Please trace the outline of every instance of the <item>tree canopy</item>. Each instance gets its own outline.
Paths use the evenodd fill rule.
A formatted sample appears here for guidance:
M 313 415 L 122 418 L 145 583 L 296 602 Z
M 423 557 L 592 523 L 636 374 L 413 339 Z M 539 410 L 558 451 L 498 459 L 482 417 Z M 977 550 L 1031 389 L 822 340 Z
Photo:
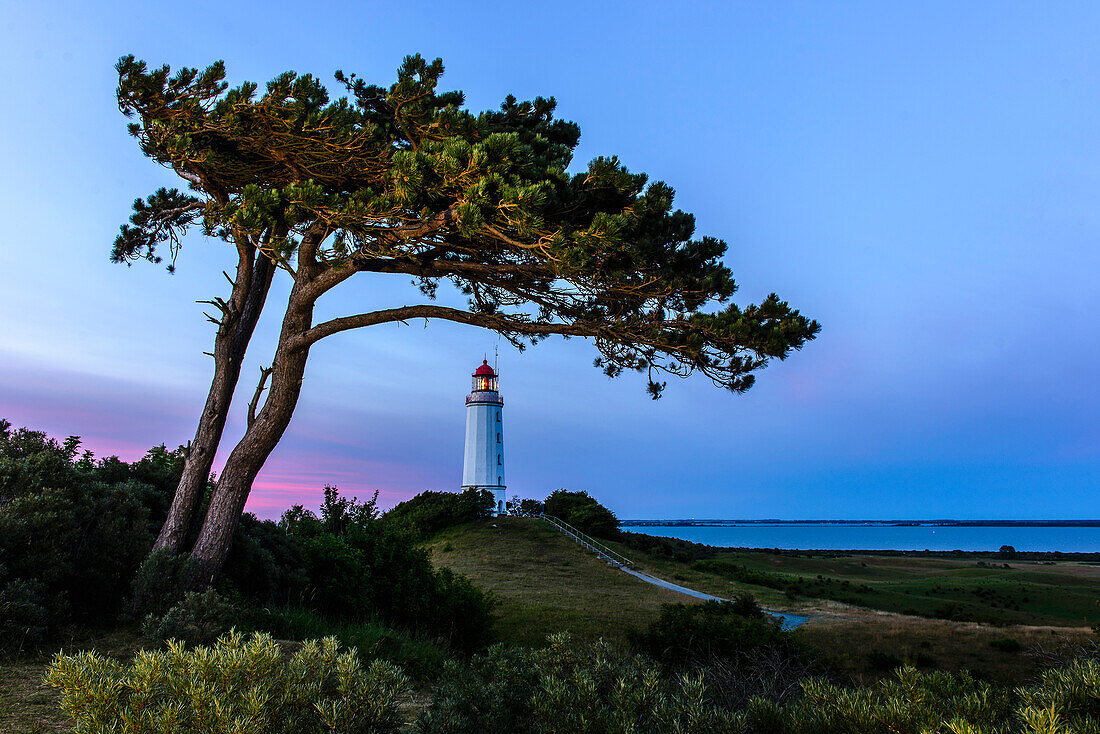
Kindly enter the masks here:
M 568 172 L 580 132 L 576 124 L 554 119 L 554 98 L 520 102 L 508 95 L 499 110 L 474 113 L 464 109 L 462 92 L 436 90 L 444 64 L 414 56 L 406 58 L 388 89 L 337 71 L 336 79 L 347 95 L 334 100 L 314 76 L 285 72 L 260 89 L 251 81 L 229 89 L 221 61 L 205 69 L 151 69 L 130 55 L 119 61 L 118 101 L 144 154 L 169 167 L 189 183 L 189 192 L 166 188 L 135 202 L 130 224 L 122 226 L 111 256 L 119 262 L 143 258 L 159 262 L 165 245 L 173 268 L 184 231 L 193 226 L 232 242 L 249 241 L 297 279 L 303 263 L 312 271 L 302 295 L 315 298 L 360 271 L 411 275 L 424 294 L 426 303 L 341 317 L 307 327 L 288 344 L 300 349 L 341 330 L 408 318 L 436 318 L 495 329 L 519 347 L 553 334 L 591 337 L 600 353 L 596 363 L 612 376 L 628 369 L 647 371 L 652 396 L 661 394 L 660 372 L 683 376 L 698 371 L 737 393 L 753 385 L 753 372 L 812 339 L 820 327 L 773 294 L 759 304 L 741 307 L 728 301 L 738 288 L 721 258 L 727 246 L 715 237 L 695 237 L 694 216 L 673 208 L 673 188 L 629 170 L 614 157 L 596 157 L 582 172 Z M 430 303 L 441 281 L 450 281 L 468 297 L 466 310 Z

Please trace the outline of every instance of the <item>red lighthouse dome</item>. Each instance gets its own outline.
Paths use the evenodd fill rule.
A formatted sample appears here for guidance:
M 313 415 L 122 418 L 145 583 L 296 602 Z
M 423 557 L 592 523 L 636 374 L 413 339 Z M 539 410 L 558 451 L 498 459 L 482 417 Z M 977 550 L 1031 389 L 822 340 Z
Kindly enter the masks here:
M 495 393 L 497 390 L 498 378 L 493 368 L 488 365 L 487 360 L 483 360 L 483 364 L 476 369 L 472 376 L 473 392 L 490 392 Z

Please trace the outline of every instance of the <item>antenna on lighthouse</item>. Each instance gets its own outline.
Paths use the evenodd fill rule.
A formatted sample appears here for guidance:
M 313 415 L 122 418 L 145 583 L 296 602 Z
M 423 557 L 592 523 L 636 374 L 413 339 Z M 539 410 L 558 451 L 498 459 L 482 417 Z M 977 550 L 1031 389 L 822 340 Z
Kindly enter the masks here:
M 497 372 L 499 374 L 498 364 L 499 360 L 499 344 L 494 347 L 494 372 Z

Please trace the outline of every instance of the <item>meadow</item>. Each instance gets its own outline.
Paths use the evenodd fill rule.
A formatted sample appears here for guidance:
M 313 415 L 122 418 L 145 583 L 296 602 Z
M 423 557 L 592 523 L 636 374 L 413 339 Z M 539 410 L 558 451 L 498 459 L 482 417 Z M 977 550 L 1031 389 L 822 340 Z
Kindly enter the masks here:
M 923 669 L 966 670 L 1004 682 L 1019 682 L 1036 672 L 1037 660 L 1027 652 L 1037 647 L 1051 649 L 1088 640 L 1100 615 L 1100 566 L 1084 561 L 1006 560 L 996 554 L 967 554 L 963 557 L 895 554 L 793 553 L 718 549 L 651 536 L 641 542 L 631 534 L 626 542 L 605 542 L 655 576 L 727 599 L 748 591 L 769 609 L 811 616 L 794 636 L 820 653 L 836 668 L 861 679 L 876 679 L 905 662 Z M 587 638 L 623 642 L 631 629 L 641 629 L 656 618 L 663 603 L 695 603 L 691 598 L 638 581 L 593 556 L 547 524 L 533 518 L 494 518 L 447 530 L 426 544 L 434 563 L 463 574 L 495 595 L 499 639 L 517 644 L 537 645 L 550 633 L 566 628 Z

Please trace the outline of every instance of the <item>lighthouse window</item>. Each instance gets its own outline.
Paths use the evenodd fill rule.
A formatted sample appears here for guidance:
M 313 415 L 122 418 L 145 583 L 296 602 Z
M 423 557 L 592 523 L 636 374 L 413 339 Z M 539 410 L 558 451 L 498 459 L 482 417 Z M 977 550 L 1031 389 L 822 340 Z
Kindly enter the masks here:
M 498 461 L 498 465 L 502 465 L 502 458 L 499 454 L 497 457 Z
M 501 433 L 498 432 L 497 435 L 497 443 L 502 443 Z
M 496 411 L 496 419 L 499 424 L 501 421 L 501 411 L 497 410 L 499 411 Z
M 498 476 L 498 485 L 503 485 L 502 476 Z

